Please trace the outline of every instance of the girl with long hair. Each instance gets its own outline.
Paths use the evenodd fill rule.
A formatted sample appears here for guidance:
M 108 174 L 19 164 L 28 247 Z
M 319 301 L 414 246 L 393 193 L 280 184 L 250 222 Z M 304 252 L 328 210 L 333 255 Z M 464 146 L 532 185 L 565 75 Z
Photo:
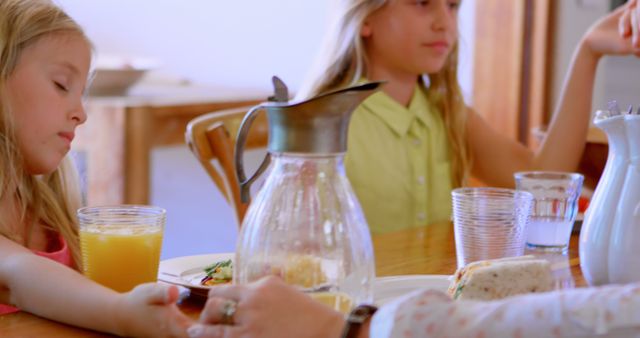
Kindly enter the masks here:
M 586 33 L 577 48 L 555 113 L 545 140 L 536 152 L 496 131 L 477 113 L 465 104 L 457 81 L 458 39 L 458 10 L 461 0 L 338 0 L 332 14 L 335 21 L 323 45 L 316 65 L 298 94 L 301 99 L 330 90 L 364 81 L 387 81 L 381 91 L 368 98 L 353 114 L 350 126 L 345 167 L 372 231 L 378 233 L 449 221 L 451 216 L 451 190 L 466 184 L 471 175 L 491 186 L 510 187 L 514 185 L 513 174 L 518 171 L 539 170 L 573 171 L 577 168 L 586 140 L 590 117 L 593 86 L 598 61 L 605 54 L 628 54 L 634 52 L 629 42 L 618 37 L 617 20 L 621 12 L 600 21 Z
M 47 318 L 83 327 L 120 335 L 154 337 L 185 336 L 190 320 L 180 312 L 175 303 L 178 298 L 178 288 L 154 284 L 142 285 L 127 293 L 121 294 L 93 282 L 82 275 L 78 231 L 75 213 L 80 203 L 74 166 L 68 156 L 75 129 L 87 119 L 82 102 L 91 62 L 91 44 L 79 26 L 66 14 L 49 0 L 1 0 L 0 5 L 0 315 L 22 310 Z

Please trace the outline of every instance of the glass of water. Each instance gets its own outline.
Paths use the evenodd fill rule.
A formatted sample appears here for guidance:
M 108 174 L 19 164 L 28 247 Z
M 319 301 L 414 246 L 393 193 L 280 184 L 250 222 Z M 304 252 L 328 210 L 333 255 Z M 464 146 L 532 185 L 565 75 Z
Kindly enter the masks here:
M 568 248 L 570 237 L 574 222 L 578 212 L 578 203 L 583 181 L 583 175 L 576 173 L 554 172 L 535 171 L 537 172 L 519 172 L 515 174 L 516 189 L 530 192 L 535 197 L 526 233 L 526 242 L 528 248 L 548 251 L 565 252 Z

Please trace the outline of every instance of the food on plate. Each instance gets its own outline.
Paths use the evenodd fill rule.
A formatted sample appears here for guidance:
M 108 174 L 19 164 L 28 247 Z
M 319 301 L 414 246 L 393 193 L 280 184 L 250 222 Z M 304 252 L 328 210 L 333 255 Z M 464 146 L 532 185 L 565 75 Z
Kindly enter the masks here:
M 321 258 L 306 254 L 290 254 L 285 256 L 272 256 L 265 260 L 261 258 L 255 260 L 249 263 L 249 268 L 244 269 L 250 275 L 246 277 L 250 281 L 257 280 L 264 276 L 271 275 L 279 277 L 288 284 L 297 286 L 303 289 L 314 289 L 327 283 L 327 276 L 323 269 Z M 211 265 L 204 268 L 206 275 L 201 281 L 202 285 L 209 286 L 232 282 L 233 268 L 232 260 L 226 260 Z
M 327 281 L 327 276 L 323 271 L 320 259 L 310 255 L 292 255 L 288 257 L 282 276 L 284 281 L 289 284 L 300 286 L 304 288 L 312 288 L 324 283 Z
M 585 213 L 588 208 L 590 203 L 590 199 L 586 197 L 582 196 L 580 196 L 578 200 L 578 212 L 581 213 Z
M 495 300 L 519 294 L 545 292 L 552 290 L 553 286 L 553 278 L 549 261 L 537 259 L 533 256 L 522 256 L 502 259 L 473 262 L 460 269 L 456 272 L 448 290 L 449 295 L 454 299 Z
M 252 281 L 257 280 L 264 276 L 271 275 L 280 277 L 283 281 L 290 285 L 294 285 L 305 291 L 313 290 L 326 285 L 328 279 L 320 258 L 309 254 L 287 254 L 280 256 L 270 256 L 268 260 L 258 259 L 250 263 L 250 268 L 246 270 L 249 274 L 247 280 Z
M 321 303 L 330 307 L 346 315 L 352 310 L 353 306 L 353 302 L 351 298 L 347 294 L 339 292 L 310 292 L 312 293 L 307 293 L 310 297 Z
M 232 271 L 233 265 L 231 260 L 229 259 L 212 264 L 204 268 L 206 275 L 201 281 L 201 285 L 210 286 L 229 283 L 232 281 Z

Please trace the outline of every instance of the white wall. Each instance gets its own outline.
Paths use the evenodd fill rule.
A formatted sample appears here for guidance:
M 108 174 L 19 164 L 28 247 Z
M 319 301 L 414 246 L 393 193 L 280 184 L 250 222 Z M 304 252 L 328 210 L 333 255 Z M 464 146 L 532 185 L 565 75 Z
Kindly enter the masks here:
M 557 24 L 555 27 L 555 35 L 554 48 L 552 52 L 554 62 L 553 67 L 551 97 L 551 108 L 555 108 L 570 62 L 572 58 L 573 52 L 583 35 L 591 25 L 608 11 L 609 6 L 609 2 L 601 0 L 597 1 L 564 0 L 555 2 L 557 13 Z M 602 101 L 603 90 L 601 81 L 597 81 L 594 90 L 594 103 Z M 597 78 L 602 79 L 601 71 Z
M 271 75 L 278 74 L 295 90 L 300 84 L 317 51 L 328 18 L 329 0 L 237 0 L 233 1 L 203 0 L 57 0 L 72 16 L 81 23 L 95 44 L 98 54 L 156 58 L 164 65 L 156 72 L 179 77 L 200 83 L 247 88 L 269 89 Z M 184 145 L 153 150 L 152 156 L 152 192 L 151 203 L 168 208 L 168 213 L 162 259 L 193 254 L 234 251 L 237 233 L 233 213 L 204 171 Z M 462 37 L 460 56 L 460 79 L 464 94 L 471 94 L 474 13 L 475 0 L 465 0 L 460 13 L 460 26 Z M 263 157 L 261 152 L 252 152 L 247 159 L 248 165 L 255 167 Z
M 553 83 L 551 96 L 552 100 L 552 108 L 557 103 L 573 52 L 581 38 L 590 26 L 609 11 L 609 1 L 599 0 L 563 0 L 555 2 L 558 12 L 558 22 L 555 33 L 556 39 L 553 52 L 554 64 L 552 79 Z M 616 99 L 624 110 L 631 103 L 637 107 L 640 103 L 640 84 L 636 79 L 640 78 L 640 63 L 635 56 L 621 57 L 614 57 L 608 56 L 601 60 L 598 68 L 592 103 L 592 110 L 607 109 L 607 102 Z
M 155 58 L 161 62 L 163 71 L 197 82 L 238 87 L 270 88 L 270 77 L 276 73 L 293 88 L 298 87 L 316 51 L 323 32 L 327 13 L 327 1 L 274 0 L 179 0 L 55 0 L 73 17 L 79 21 L 95 44 L 98 53 Z
M 459 16 L 460 44 L 459 46 L 458 75 L 459 82 L 467 105 L 472 105 L 473 83 L 473 70 L 474 50 L 475 46 L 474 42 L 475 26 L 475 16 L 476 0 L 464 0 L 460 9 Z

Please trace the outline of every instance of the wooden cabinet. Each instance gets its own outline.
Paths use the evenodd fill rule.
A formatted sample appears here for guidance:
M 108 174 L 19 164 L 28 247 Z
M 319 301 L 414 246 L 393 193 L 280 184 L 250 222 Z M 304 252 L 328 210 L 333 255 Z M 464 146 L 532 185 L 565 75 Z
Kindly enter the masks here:
M 184 144 L 184 135 L 186 124 L 194 117 L 210 111 L 257 104 L 267 98 L 267 94 L 254 91 L 244 91 L 221 88 L 169 87 L 148 88 L 141 94 L 122 97 L 90 97 L 85 105 L 88 117 L 87 122 L 78 128 L 73 150 L 81 153 L 80 158 L 84 159 L 84 185 L 88 205 L 123 204 L 149 204 L 151 151 L 155 146 Z

